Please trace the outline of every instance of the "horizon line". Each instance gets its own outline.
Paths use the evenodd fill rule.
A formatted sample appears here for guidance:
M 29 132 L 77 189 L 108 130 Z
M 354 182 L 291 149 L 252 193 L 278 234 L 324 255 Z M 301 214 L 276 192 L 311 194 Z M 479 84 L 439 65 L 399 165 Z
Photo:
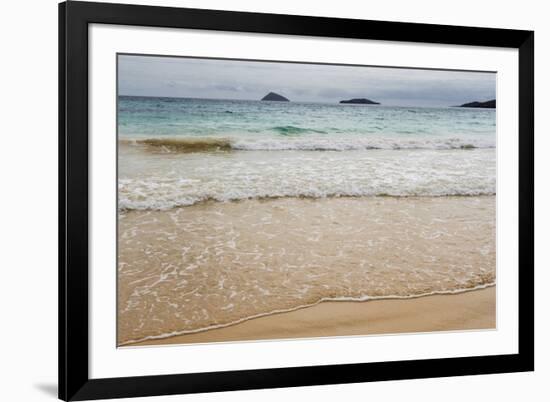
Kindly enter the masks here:
M 117 97 L 131 97 L 154 98 L 184 99 L 207 100 L 234 101 L 261 102 L 295 103 L 309 103 L 324 104 L 341 105 L 340 101 L 308 101 L 304 100 L 296 101 L 291 100 L 285 101 L 263 101 L 260 99 L 247 99 L 225 98 L 191 97 L 193 96 L 178 96 L 156 95 L 143 95 L 121 94 L 117 94 Z M 415 105 L 411 104 L 407 105 L 397 105 L 378 103 L 380 104 L 359 104 L 360 106 L 397 107 L 409 107 L 428 108 L 461 107 L 461 105 L 449 105 L 431 106 Z M 496 100 L 497 99 L 477 100 L 471 100 L 464 103 L 479 102 L 486 102 Z M 349 98 L 352 99 L 361 99 L 359 98 Z

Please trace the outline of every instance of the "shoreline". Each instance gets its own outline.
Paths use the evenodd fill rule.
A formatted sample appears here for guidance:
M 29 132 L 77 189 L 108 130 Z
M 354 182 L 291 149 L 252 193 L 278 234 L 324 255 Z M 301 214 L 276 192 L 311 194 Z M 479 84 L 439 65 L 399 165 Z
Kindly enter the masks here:
M 452 294 L 438 294 L 404 298 L 373 299 L 364 301 L 323 301 L 313 305 L 286 312 L 275 313 L 246 320 L 236 324 L 185 334 L 124 344 L 118 347 L 132 347 L 242 341 L 273 340 L 343 336 L 378 335 L 389 335 L 403 333 L 418 333 L 440 331 L 457 331 L 491 329 L 496 329 L 496 286 L 490 284 L 487 288 L 470 290 Z
M 263 196 L 243 198 L 235 198 L 223 199 L 209 198 L 201 199 L 189 204 L 177 204 L 167 209 L 145 208 L 135 208 L 119 207 L 118 213 L 132 213 L 163 212 L 198 206 L 214 205 L 219 204 L 233 204 L 247 202 L 255 202 L 264 203 L 273 201 L 289 199 L 293 200 L 320 201 L 339 199 L 344 199 L 356 200 L 366 198 L 377 200 L 391 199 L 398 200 L 405 200 L 409 199 L 416 200 L 428 199 L 473 198 L 485 198 L 496 197 L 496 193 L 476 193 L 468 194 L 454 193 L 433 195 L 411 194 L 401 194 L 380 193 L 378 194 L 330 194 L 317 196 L 303 195 L 285 195 Z
M 231 334 L 230 328 L 245 326 L 250 322 L 305 311 L 316 311 L 322 306 L 349 303 L 354 309 L 366 299 L 369 306 L 384 304 L 414 306 L 420 298 L 455 297 L 447 293 L 470 291 L 495 282 L 494 196 L 474 197 L 408 198 L 336 198 L 316 200 L 282 198 L 268 201 L 249 200 L 237 203 L 210 203 L 166 211 L 132 211 L 119 219 L 118 346 L 135 345 L 137 341 L 160 343 L 182 336 L 181 342 L 213 342 L 225 340 L 209 337 L 215 331 L 229 332 L 229 340 L 240 340 L 288 337 L 275 328 L 266 335 Z M 349 324 L 331 329 L 332 318 L 349 313 L 345 310 L 323 315 L 324 322 L 317 333 L 298 332 L 298 337 L 322 336 L 328 332 L 347 335 Z M 433 330 L 429 327 L 407 326 L 398 332 Z M 367 334 L 376 330 L 364 325 L 351 333 Z M 376 332 L 392 332 L 394 327 Z M 467 295 L 464 304 L 473 297 Z M 461 309 L 451 304 L 450 309 Z

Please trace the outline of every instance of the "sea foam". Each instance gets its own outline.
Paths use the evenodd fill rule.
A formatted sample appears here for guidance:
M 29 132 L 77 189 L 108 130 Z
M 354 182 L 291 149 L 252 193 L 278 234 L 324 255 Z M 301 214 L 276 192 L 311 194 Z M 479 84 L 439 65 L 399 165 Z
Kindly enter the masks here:
M 133 153 L 121 149 L 119 168 L 120 175 L 118 183 L 119 208 L 123 210 L 142 209 L 167 209 L 211 201 L 225 202 L 238 200 L 289 197 L 314 198 L 380 196 L 442 196 L 459 195 L 464 196 L 496 194 L 496 171 L 495 148 L 465 150 L 392 150 L 333 152 L 286 151 L 278 152 L 265 151 L 245 152 L 237 157 L 220 152 L 193 154 L 163 154 Z

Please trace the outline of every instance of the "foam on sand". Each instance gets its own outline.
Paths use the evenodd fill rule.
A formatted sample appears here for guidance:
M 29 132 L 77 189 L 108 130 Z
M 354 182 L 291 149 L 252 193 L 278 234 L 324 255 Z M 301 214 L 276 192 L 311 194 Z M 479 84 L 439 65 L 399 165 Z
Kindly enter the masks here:
M 186 333 L 197 333 L 280 312 L 295 310 L 329 300 L 363 300 L 416 297 L 433 294 L 449 294 L 491 286 L 495 281 L 495 196 L 480 197 L 360 198 L 305 199 L 285 198 L 264 201 L 250 200 L 227 204 L 214 202 L 166 211 L 132 211 L 122 214 L 119 223 L 119 345 L 147 339 L 158 339 Z

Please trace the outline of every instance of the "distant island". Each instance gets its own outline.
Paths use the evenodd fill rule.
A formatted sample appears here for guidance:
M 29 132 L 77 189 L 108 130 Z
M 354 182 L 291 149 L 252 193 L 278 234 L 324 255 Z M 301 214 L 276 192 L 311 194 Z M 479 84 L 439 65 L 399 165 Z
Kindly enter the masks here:
M 364 98 L 355 98 L 353 99 L 346 100 L 342 100 L 338 103 L 343 104 L 363 104 L 378 105 L 381 103 Z
M 277 101 L 290 102 L 288 101 L 290 100 L 285 97 L 274 92 L 269 92 L 268 94 L 261 99 L 261 101 Z
M 472 102 L 463 104 L 457 107 L 461 107 L 480 108 L 496 108 L 496 101 L 495 99 L 483 102 L 480 102 L 476 101 Z

